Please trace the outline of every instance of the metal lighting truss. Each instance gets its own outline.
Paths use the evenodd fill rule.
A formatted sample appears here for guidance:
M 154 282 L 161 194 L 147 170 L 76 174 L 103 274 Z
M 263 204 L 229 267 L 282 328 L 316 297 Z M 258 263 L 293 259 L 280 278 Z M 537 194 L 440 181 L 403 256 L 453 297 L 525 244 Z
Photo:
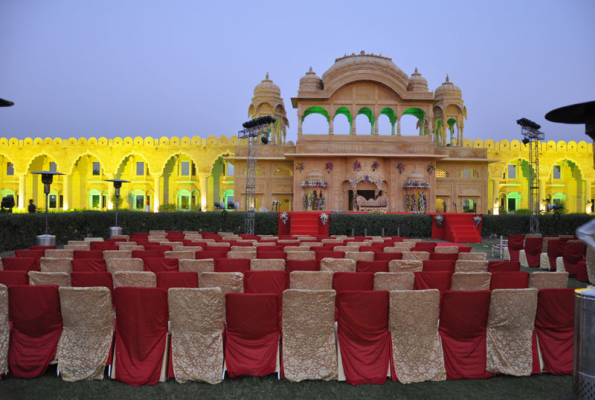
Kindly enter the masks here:
M 523 136 L 525 137 L 522 142 L 529 147 L 529 170 L 530 174 L 529 179 L 529 198 L 530 220 L 530 234 L 539 233 L 539 218 L 540 208 L 539 185 L 539 141 L 544 140 L 545 134 L 539 130 L 541 126 L 525 118 L 517 120 L 517 124 L 521 126 Z

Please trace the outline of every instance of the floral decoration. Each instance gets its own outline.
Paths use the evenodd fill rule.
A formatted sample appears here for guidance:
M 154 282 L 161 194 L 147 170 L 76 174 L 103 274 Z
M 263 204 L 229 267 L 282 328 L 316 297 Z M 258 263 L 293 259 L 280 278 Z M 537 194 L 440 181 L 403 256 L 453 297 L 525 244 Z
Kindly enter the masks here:
M 423 181 L 407 181 L 403 186 L 403 188 L 407 189 L 410 188 L 429 188 L 430 186 L 427 182 Z
M 372 210 L 368 212 L 371 214 L 385 214 L 387 213 L 386 210 Z
M 435 169 L 435 165 L 433 164 L 429 164 L 427 170 L 427 171 L 431 176 L 434 173 Z
M 374 161 L 371 167 L 372 169 L 372 171 L 376 171 L 380 166 L 380 164 L 376 161 Z
M 361 169 L 361 164 L 360 162 L 356 160 L 353 164 L 353 167 L 354 171 L 360 171 Z
M 286 212 L 282 212 L 280 216 L 280 218 L 284 225 L 287 225 L 288 222 L 290 217 L 289 218 L 289 214 Z
M 363 176 L 353 179 L 349 181 L 352 187 L 352 189 L 355 189 L 358 183 L 361 182 L 366 182 L 375 184 L 380 191 L 382 188 L 382 180 L 380 179 L 376 179 L 368 175 L 363 175 Z
M 295 167 L 295 169 L 301 172 L 304 168 L 303 164 L 302 162 L 298 162 Z
M 322 225 L 325 226 L 329 219 L 329 217 L 327 213 L 321 213 L 319 218 L 320 218 Z
M 476 227 L 481 223 L 482 219 L 483 218 L 479 215 L 477 215 L 473 217 L 473 220 Z
M 402 163 L 398 163 L 396 167 L 399 171 L 400 174 L 402 174 L 405 169 L 405 165 Z
M 314 179 L 316 180 L 306 180 L 301 182 L 301 187 L 318 187 L 327 188 L 331 185 L 324 180 L 318 179 Z
M 329 174 L 330 174 L 333 168 L 333 163 L 331 162 L 327 162 L 325 166 L 326 169 Z
M 434 218 L 436 223 L 438 227 L 441 227 L 444 221 L 444 216 L 441 214 L 436 214 Z

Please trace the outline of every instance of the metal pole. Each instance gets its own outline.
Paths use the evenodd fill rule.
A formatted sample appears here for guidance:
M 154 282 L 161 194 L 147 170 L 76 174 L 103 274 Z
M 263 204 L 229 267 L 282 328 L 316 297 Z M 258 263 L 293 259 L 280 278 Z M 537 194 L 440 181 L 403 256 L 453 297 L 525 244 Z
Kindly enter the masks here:
M 48 213 L 49 199 L 49 195 L 46 191 L 45 198 L 46 198 L 45 205 L 45 233 L 47 236 L 48 232 Z
M 116 196 L 116 208 L 115 223 L 115 227 L 118 227 L 118 210 L 119 196 Z

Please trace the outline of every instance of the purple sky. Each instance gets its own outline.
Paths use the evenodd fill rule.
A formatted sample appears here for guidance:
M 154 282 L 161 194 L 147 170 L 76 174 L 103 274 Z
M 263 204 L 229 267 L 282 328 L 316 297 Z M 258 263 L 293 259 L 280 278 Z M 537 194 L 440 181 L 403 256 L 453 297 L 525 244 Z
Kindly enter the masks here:
M 548 140 L 586 140 L 583 126 L 554 124 L 545 121 L 544 114 L 554 108 L 595 99 L 595 35 L 593 30 L 594 0 L 559 1 L 547 0 L 515 1 L 440 1 L 408 2 L 297 1 L 239 2 L 81 0 L 0 1 L 0 97 L 16 102 L 14 107 L 0 109 L 0 137 L 77 137 L 234 135 L 246 120 L 254 88 L 267 73 L 281 89 L 290 122 L 288 139 L 296 140 L 298 118 L 289 98 L 297 95 L 299 80 L 311 66 L 320 77 L 340 56 L 362 51 L 387 56 L 409 76 L 417 66 L 433 91 L 445 80 L 446 73 L 462 90 L 469 117 L 464 128 L 466 138 L 520 139 L 520 130 L 514 121 L 523 116 L 541 124 Z M 315 116 L 304 124 L 304 133 L 325 133 L 328 126 Z M 404 121 L 404 132 L 413 130 L 413 121 Z

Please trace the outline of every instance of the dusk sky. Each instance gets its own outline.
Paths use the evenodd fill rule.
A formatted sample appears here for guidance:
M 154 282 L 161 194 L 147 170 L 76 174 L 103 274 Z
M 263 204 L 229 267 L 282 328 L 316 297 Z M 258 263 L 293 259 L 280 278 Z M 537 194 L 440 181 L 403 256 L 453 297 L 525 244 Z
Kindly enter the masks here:
M 280 87 L 290 123 L 288 141 L 297 139 L 297 114 L 289 100 L 296 95 L 300 79 L 310 67 L 320 76 L 341 56 L 362 51 L 387 56 L 409 76 L 417 66 L 433 91 L 442 84 L 448 72 L 452 82 L 461 88 L 468 115 L 465 127 L 465 138 L 521 139 L 515 120 L 524 116 L 542 125 L 547 140 L 587 140 L 583 126 L 547 123 L 544 114 L 563 105 L 595 100 L 595 0 L 468 1 L 339 1 L 235 1 L 203 2 L 196 1 L 64 0 L 1 0 L 0 5 L 0 97 L 17 103 L 11 108 L 0 108 L 0 137 L 47 137 L 186 136 L 235 135 L 247 118 L 254 87 L 269 73 L 272 80 Z M 304 133 L 326 133 L 328 127 L 321 116 L 304 122 Z M 414 133 L 414 120 L 404 124 L 403 133 Z

